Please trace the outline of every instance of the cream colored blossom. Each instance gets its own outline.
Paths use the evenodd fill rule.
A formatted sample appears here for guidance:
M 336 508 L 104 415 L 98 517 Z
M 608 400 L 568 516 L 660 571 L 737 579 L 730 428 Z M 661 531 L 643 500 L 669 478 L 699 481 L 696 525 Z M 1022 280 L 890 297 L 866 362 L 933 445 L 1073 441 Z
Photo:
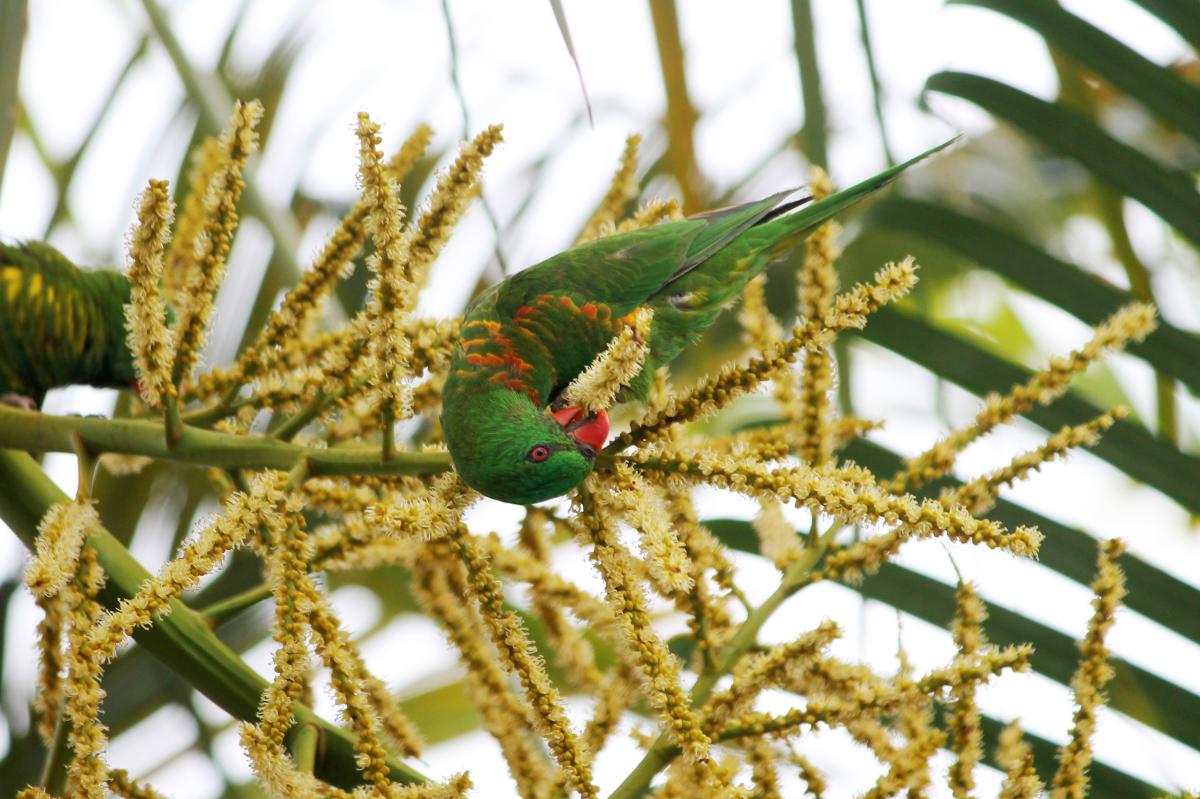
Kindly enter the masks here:
M 751 524 L 758 535 L 761 554 L 773 562 L 778 569 L 784 570 L 799 558 L 803 551 L 804 547 L 795 528 L 784 517 L 780 502 L 763 498 L 760 502 L 760 511 Z
M 425 546 L 420 557 L 414 560 L 414 592 L 423 609 L 439 624 L 458 651 L 458 656 L 467 673 L 466 681 L 469 694 L 482 717 L 484 727 L 496 740 L 522 796 L 549 799 L 557 786 L 545 758 L 525 731 L 530 709 L 510 688 L 503 669 L 488 644 L 480 615 L 472 605 L 461 601 L 467 590 L 463 569 L 454 559 L 451 549 L 445 539 L 438 539 Z
M 640 308 L 636 312 L 632 322 L 624 326 L 603 352 L 567 386 L 563 394 L 563 402 L 568 406 L 579 406 L 589 413 L 602 411 L 612 406 L 619 392 L 633 381 L 641 371 L 648 353 L 653 313 L 649 308 Z
M 642 204 L 634 214 L 616 225 L 615 232 L 622 233 L 647 227 L 664 222 L 679 220 L 682 216 L 678 201 L 673 198 L 666 199 L 651 199 Z
M 410 261 L 408 269 L 416 286 L 424 285 L 429 268 L 447 241 L 479 187 L 484 160 L 503 142 L 502 125 L 491 125 L 476 135 L 472 141 L 463 145 L 452 165 L 438 177 L 437 184 L 425 210 L 420 214 L 416 225 L 406 230 L 405 239 Z
M 1084 346 L 1065 357 L 1053 357 L 1046 369 L 1036 372 L 1024 383 L 1013 387 L 1007 394 L 990 393 L 973 424 L 955 431 L 921 454 L 906 461 L 904 469 L 897 473 L 887 485 L 891 490 L 900 491 L 919 487 L 948 472 L 964 448 L 996 427 L 1031 409 L 1038 404 L 1047 405 L 1065 393 L 1072 377 L 1084 371 L 1108 350 L 1119 350 L 1129 342 L 1142 340 L 1157 327 L 1157 309 L 1152 304 L 1135 302 L 1121 308 L 1095 329 L 1092 337 Z
M 1029 746 L 1024 740 L 1019 721 L 1015 720 L 1001 731 L 996 756 L 997 765 L 1005 771 L 1005 778 L 1002 784 L 998 799 L 1035 799 L 1043 795 L 1043 786 L 1034 766 L 1033 756 Z
M 659 492 L 626 463 L 619 463 L 615 473 L 615 493 L 613 497 L 621 515 L 640 535 L 643 555 L 649 567 L 651 578 L 666 596 L 692 590 L 693 582 L 687 554 L 674 532 L 664 499 Z
M 1113 670 L 1108 661 L 1111 654 L 1105 643 L 1106 636 L 1115 621 L 1115 614 L 1126 592 L 1124 574 L 1116 562 L 1125 549 L 1121 539 L 1109 539 L 1099 543 L 1096 574 L 1091 584 L 1093 592 L 1093 614 L 1089 622 L 1086 636 L 1078 644 L 1080 660 L 1071 682 L 1076 707 L 1068 742 L 1058 750 L 1058 766 L 1051 785 L 1051 796 L 1055 799 L 1081 799 L 1087 795 L 1089 787 L 1088 769 L 1092 760 L 1091 740 L 1095 730 L 1097 709 L 1107 701 L 1105 686 L 1113 677 Z
M 100 520 L 94 504 L 89 501 L 68 501 L 53 504 L 39 522 L 34 556 L 23 574 L 25 583 L 34 594 L 46 598 L 56 595 L 71 578 L 75 572 L 81 549 L 87 536 L 100 528 Z
M 203 346 L 214 307 L 216 293 L 223 279 L 238 222 L 237 206 L 244 184 L 242 173 L 246 160 L 257 145 L 256 127 L 263 114 L 263 106 L 256 101 L 246 102 L 238 101 L 226 130 L 219 141 L 221 164 L 213 176 L 211 190 L 204 196 L 205 221 L 203 231 L 196 238 L 197 255 L 194 266 L 189 269 L 184 292 L 189 299 L 177 324 L 175 359 L 170 381 L 177 384 L 184 379 L 189 379 Z
M 367 260 L 374 276 L 371 283 L 366 322 L 369 352 L 374 356 L 375 369 L 371 372 L 371 382 L 382 403 L 385 416 L 393 420 L 408 417 L 411 397 L 407 378 L 411 377 L 408 361 L 411 354 L 411 342 L 400 328 L 400 323 L 415 304 L 416 289 L 409 257 L 409 242 L 401 233 L 403 210 L 397 195 L 397 187 L 385 168 L 382 154 L 379 150 L 379 125 L 371 121 L 366 113 L 359 112 L 357 129 L 360 145 L 360 179 L 369 212 L 367 224 L 377 251 Z
M 133 355 L 139 381 L 139 393 L 151 408 L 163 408 L 164 396 L 174 396 L 177 388 L 171 379 L 171 368 L 174 357 L 174 337 L 166 322 L 166 308 L 159 289 L 163 266 L 163 248 L 169 236 L 174 210 L 165 181 L 152 180 L 139 201 L 138 222 L 130 236 L 128 278 L 131 285 L 130 303 L 123 307 L 129 334 L 129 349 Z
M 504 596 L 500 585 L 491 573 L 482 552 L 462 527 L 451 532 L 450 541 L 466 569 L 469 592 L 478 604 L 480 614 L 506 671 L 515 676 L 523 687 L 536 727 L 572 786 L 585 799 L 597 796 L 598 792 L 593 783 L 590 760 L 580 746 L 578 738 L 564 712 L 561 696 L 546 673 L 544 662 L 533 647 L 527 632 L 515 614 L 504 607 Z
M 588 500 L 588 494 L 582 494 L 583 512 L 573 521 L 579 536 L 592 544 L 591 558 L 605 582 L 607 598 L 623 630 L 625 645 L 642 668 L 644 690 L 648 698 L 660 713 L 670 734 L 693 763 L 707 768 L 711 776 L 716 777 L 710 751 L 710 739 L 701 728 L 700 721 L 690 707 L 680 682 L 679 668 L 676 660 L 650 626 L 643 592 L 632 578 L 628 555 L 615 539 L 612 523 L 601 507 Z
M 836 298 L 830 311 L 820 320 L 798 320 L 789 337 L 745 365 L 725 365 L 713 376 L 704 379 L 690 391 L 647 413 L 633 423 L 630 430 L 618 437 L 613 446 L 624 447 L 645 440 L 658 438 L 675 425 L 705 418 L 765 381 L 773 378 L 792 363 L 805 348 L 825 345 L 840 331 L 864 326 L 868 314 L 908 293 L 916 283 L 916 264 L 910 259 L 896 264 L 890 264 L 876 274 L 873 283 L 858 285 Z

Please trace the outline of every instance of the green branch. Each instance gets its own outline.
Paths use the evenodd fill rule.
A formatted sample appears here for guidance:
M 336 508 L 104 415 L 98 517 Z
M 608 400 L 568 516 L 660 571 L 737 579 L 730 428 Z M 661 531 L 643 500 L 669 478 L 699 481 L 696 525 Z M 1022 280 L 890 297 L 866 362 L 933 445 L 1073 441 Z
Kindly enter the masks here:
M 0 406 L 0 447 L 39 452 L 76 452 L 77 440 L 97 455 L 107 453 L 139 455 L 156 459 L 226 469 L 270 469 L 291 470 L 307 457 L 311 475 L 416 475 L 442 473 L 450 468 L 449 455 L 444 452 L 397 452 L 388 462 L 381 461 L 379 448 L 362 446 L 315 448 L 255 435 L 240 435 L 199 429 L 185 425 L 177 442 L 168 448 L 162 422 L 130 419 L 106 419 L 51 415 Z
M 69 748 L 69 736 L 71 729 L 71 722 L 64 706 L 60 706 L 53 739 L 46 757 L 41 778 L 41 785 L 50 796 L 64 796 L 69 773 L 68 768 L 70 763 Z
M 272 593 L 270 587 L 264 583 L 252 587 L 244 591 L 201 608 L 197 608 L 196 612 L 213 628 L 217 627 L 229 619 L 239 614 L 244 610 L 271 597 Z
M 213 634 L 203 618 L 177 600 L 171 600 L 169 613 L 155 620 L 152 626 L 135 630 L 133 638 L 161 662 L 236 719 L 255 722 L 261 693 L 266 689 L 268 683 Z M 37 523 L 51 505 L 68 500 L 27 453 L 0 449 L 0 480 L 6 488 L 0 495 L 0 516 L 30 550 L 35 545 Z M 318 726 L 325 742 L 325 753 L 318 766 L 317 777 L 349 790 L 362 782 L 355 764 L 356 736 L 317 716 L 306 706 L 295 704 L 291 707 L 295 717 L 293 731 L 302 726 Z M 108 579 L 98 599 L 108 608 L 116 608 L 120 600 L 132 597 L 151 576 L 106 529 L 99 528 L 88 537 L 86 545 L 93 549 Z M 424 783 L 427 777 L 393 758 L 387 762 L 393 779 L 405 783 Z M 157 433 L 161 443 L 161 426 Z
M 276 428 L 271 432 L 274 438 L 285 442 L 289 441 L 306 426 L 319 417 L 327 405 L 330 398 L 324 392 L 319 390 L 307 403 L 291 416 L 287 418 Z

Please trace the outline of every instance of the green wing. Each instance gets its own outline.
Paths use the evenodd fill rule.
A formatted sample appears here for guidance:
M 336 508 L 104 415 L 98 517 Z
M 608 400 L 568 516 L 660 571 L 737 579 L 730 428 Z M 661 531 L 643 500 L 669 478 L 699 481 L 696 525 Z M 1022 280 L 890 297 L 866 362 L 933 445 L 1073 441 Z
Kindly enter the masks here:
M 795 191 L 783 192 L 757 201 L 701 214 L 685 220 L 606 237 L 556 255 L 490 288 L 468 309 L 463 330 L 463 347 L 455 360 L 452 377 L 456 380 L 485 380 L 529 394 L 536 402 L 545 403 L 581 371 L 607 345 L 627 315 L 645 305 L 655 312 L 651 341 L 651 361 L 630 394 L 640 396 L 648 385 L 654 367 L 669 362 L 715 320 L 719 311 L 741 294 L 747 281 L 760 272 L 771 259 L 794 247 L 807 232 L 890 182 L 905 169 L 946 146 L 949 142 L 821 201 L 796 210 L 804 201 L 783 202 Z
M 615 316 L 624 316 L 666 289 L 671 283 L 698 266 L 748 229 L 770 215 L 785 197 L 794 192 L 788 191 L 750 203 L 712 211 L 683 220 L 610 236 L 567 250 L 524 270 L 498 286 L 494 300 L 497 311 L 502 317 L 513 317 L 522 306 L 542 295 L 553 292 L 569 294 L 578 303 L 592 302 L 608 306 Z
M 461 337 L 461 350 L 453 369 L 456 379 L 487 381 L 528 394 L 536 403 L 545 404 L 604 349 L 622 325 L 621 319 L 665 292 L 672 282 L 696 268 L 777 207 L 783 194 L 755 202 L 711 212 L 691 219 L 612 236 L 563 252 L 514 276 L 481 295 L 467 313 Z
M 616 316 L 622 316 L 655 297 L 666 298 L 693 290 L 684 279 L 690 274 L 711 269 L 715 274 L 699 283 L 718 281 L 726 270 L 736 267 L 728 262 L 712 263 L 718 254 L 735 261 L 760 255 L 768 259 L 791 247 L 810 230 L 883 187 L 912 166 L 955 142 L 957 137 L 822 200 L 792 211 L 803 202 L 782 202 L 796 190 L 782 192 L 754 202 L 707 212 L 679 221 L 606 237 L 565 251 L 527 269 L 490 290 L 480 301 L 493 304 L 501 318 L 511 318 L 522 305 L 547 292 L 562 291 L 581 300 L 607 304 Z

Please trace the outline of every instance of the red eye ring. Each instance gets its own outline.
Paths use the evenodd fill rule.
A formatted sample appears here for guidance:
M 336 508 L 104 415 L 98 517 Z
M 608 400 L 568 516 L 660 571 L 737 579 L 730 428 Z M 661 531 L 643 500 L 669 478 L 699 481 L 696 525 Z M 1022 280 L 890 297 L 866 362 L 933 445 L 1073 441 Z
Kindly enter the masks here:
M 551 454 L 549 447 L 542 445 L 535 445 L 529 452 L 527 458 L 531 461 L 537 463 L 543 462 L 547 460 Z

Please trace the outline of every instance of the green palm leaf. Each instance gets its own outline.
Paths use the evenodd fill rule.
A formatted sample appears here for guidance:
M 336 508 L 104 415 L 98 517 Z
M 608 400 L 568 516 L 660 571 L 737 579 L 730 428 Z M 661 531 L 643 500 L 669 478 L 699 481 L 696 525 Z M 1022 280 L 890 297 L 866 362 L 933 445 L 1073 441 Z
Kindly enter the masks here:
M 1196 245 L 1200 247 L 1200 199 L 1190 178 L 1161 164 L 1133 147 L 1117 140 L 1080 114 L 990 78 L 958 72 L 941 72 L 928 79 L 925 91 L 941 92 L 970 101 L 1035 138 L 1052 151 L 1076 160 L 1104 182 L 1144 204 Z
M 951 0 L 956 3 L 974 5 L 993 10 L 1026 24 L 1054 46 L 1162 118 L 1200 142 L 1200 89 L 1188 83 L 1169 70 L 1159 66 L 1123 43 L 1054 3 L 1037 0 Z M 1193 6 L 1192 17 L 1197 16 Z
M 1133 0 L 1139 5 L 1159 18 L 1194 47 L 1200 49 L 1200 15 L 1197 15 L 1195 5 L 1189 0 Z
M 866 216 L 868 223 L 911 233 L 951 247 L 978 264 L 1006 278 L 1030 293 L 1067 311 L 1088 324 L 1097 325 L 1118 309 L 1136 299 L 1130 293 L 1117 288 L 1052 255 L 1019 237 L 988 223 L 937 204 L 921 200 L 892 196 L 873 205 Z M 1200 345 L 1200 337 L 1160 320 L 1159 328 L 1143 342 L 1130 345 L 1128 349 L 1154 366 L 1178 378 L 1194 392 L 1200 393 L 1200 358 L 1195 357 Z

